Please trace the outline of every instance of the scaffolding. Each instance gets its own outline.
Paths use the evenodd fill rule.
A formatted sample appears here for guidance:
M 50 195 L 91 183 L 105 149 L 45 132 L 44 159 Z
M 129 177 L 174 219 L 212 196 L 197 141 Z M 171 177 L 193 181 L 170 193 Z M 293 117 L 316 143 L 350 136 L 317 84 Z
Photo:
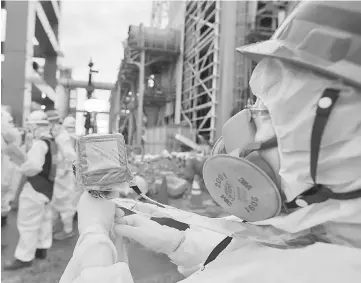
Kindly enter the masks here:
M 192 124 L 193 127 L 197 129 L 197 133 L 208 140 L 213 141 L 215 137 L 215 125 L 217 100 L 219 71 L 219 31 L 220 1 L 189 1 L 186 5 L 185 26 L 184 35 L 184 57 L 183 70 L 182 93 L 182 119 Z
M 179 56 L 181 40 L 179 30 L 150 27 L 145 27 L 142 23 L 138 26 L 133 25 L 129 26 L 128 38 L 124 42 L 124 58 L 121 64 L 118 76 L 116 90 L 112 92 L 111 103 L 111 131 L 127 131 L 129 145 L 134 141 L 134 132 L 136 133 L 135 140 L 137 145 L 141 144 L 142 134 L 146 126 L 145 118 L 147 109 L 153 113 L 152 118 L 156 117 L 155 125 L 161 124 L 162 117 L 159 114 L 161 108 L 164 108 L 167 103 L 175 99 L 175 87 L 168 85 L 163 85 L 165 80 L 161 82 L 155 80 L 154 74 L 160 75 L 159 70 L 168 68 L 176 59 Z M 153 78 L 154 86 L 148 86 L 149 78 Z M 155 15 L 151 16 L 154 20 Z
M 128 93 L 132 93 L 135 99 L 132 107 L 125 107 L 132 112 L 138 110 L 139 115 L 134 115 L 133 128 L 137 128 L 137 137 L 139 142 L 140 131 L 136 124 L 140 123 L 143 97 L 148 109 L 152 108 L 157 109 L 154 113 L 165 112 L 164 108 L 170 109 L 174 108 L 170 115 L 174 115 L 169 120 L 186 125 L 208 141 L 213 142 L 220 135 L 222 126 L 232 114 L 246 107 L 254 98 L 249 88 L 248 83 L 255 64 L 237 52 L 236 47 L 255 42 L 269 39 L 288 11 L 291 2 L 281 1 L 196 1 L 192 0 L 182 1 L 156 1 L 152 2 L 151 28 L 131 26 L 125 48 L 125 58 L 120 69 L 118 96 L 122 97 L 116 104 L 124 104 L 124 100 Z M 156 88 L 150 90 L 144 85 L 147 78 L 152 75 L 160 79 Z M 156 93 L 157 86 L 170 88 L 162 90 L 162 96 Z M 125 79 L 132 83 L 124 86 Z M 168 122 L 163 115 L 164 125 Z M 139 93 L 139 97 L 134 94 Z
M 237 21 L 237 34 L 240 35 L 237 39 L 237 46 L 240 46 L 266 40 L 270 38 L 284 18 L 285 18 L 289 4 L 289 1 L 260 1 L 246 2 L 245 14 L 240 11 L 243 0 L 238 3 L 238 8 L 237 15 L 239 15 Z M 235 112 L 239 111 L 247 107 L 255 102 L 255 98 L 250 89 L 248 84 L 252 73 L 257 64 L 257 63 L 251 61 L 242 56 L 235 56 L 236 66 L 236 83 L 234 97 Z

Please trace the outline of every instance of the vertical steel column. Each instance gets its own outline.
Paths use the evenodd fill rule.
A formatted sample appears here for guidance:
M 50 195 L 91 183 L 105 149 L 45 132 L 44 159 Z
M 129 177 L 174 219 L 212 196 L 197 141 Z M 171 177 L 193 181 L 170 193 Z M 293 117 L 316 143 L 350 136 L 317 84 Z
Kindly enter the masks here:
M 212 103 L 210 116 L 211 121 L 210 130 L 210 142 L 213 143 L 215 139 L 216 121 L 216 116 L 217 96 L 217 92 L 219 92 L 218 86 L 219 76 L 219 37 L 220 31 L 219 33 L 220 25 L 220 1 L 216 1 L 216 6 L 214 29 L 214 55 L 213 60 L 214 64 L 213 68 L 212 91 Z M 226 95 L 228 94 L 223 94 Z
M 131 110 L 129 114 L 130 115 L 129 120 L 128 137 L 128 144 L 131 145 L 133 144 L 134 138 L 133 140 L 134 128 L 134 114 L 132 110 Z M 135 95 L 136 91 L 135 92 L 135 87 L 134 82 L 131 82 L 131 91 L 133 96 Z
M 116 133 L 119 131 L 119 116 L 120 110 L 121 92 L 121 83 L 122 82 L 118 81 L 116 87 L 115 94 L 115 98 L 113 102 L 114 103 L 113 108 L 113 112 L 114 112 L 112 116 L 113 116 L 114 121 L 112 121 L 112 131 Z
M 176 81 L 176 91 L 175 112 L 175 124 L 180 124 L 181 122 L 182 100 L 182 95 L 183 73 L 183 66 L 184 54 L 185 34 L 185 30 L 186 12 L 186 8 L 187 2 L 183 1 L 181 5 L 182 9 L 183 21 L 182 25 L 180 26 L 181 32 L 181 49 L 177 64 Z
M 27 118 L 31 111 L 32 93 L 32 83 L 26 79 L 34 72 L 32 64 L 33 58 L 33 38 L 35 34 L 36 12 L 36 2 L 32 1 L 7 1 L 6 6 L 7 14 L 5 47 L 4 50 L 5 61 L 1 63 L 2 73 L 2 91 L 1 96 L 3 105 L 8 105 L 11 109 L 15 124 L 19 126 L 24 125 Z
M 145 60 L 144 39 L 144 25 L 140 23 L 141 41 L 141 45 L 140 62 L 138 66 L 139 68 L 139 91 L 138 102 L 137 125 L 137 141 L 136 139 L 137 145 L 141 144 L 142 131 L 143 121 L 142 123 L 143 113 L 144 89 L 145 69 Z

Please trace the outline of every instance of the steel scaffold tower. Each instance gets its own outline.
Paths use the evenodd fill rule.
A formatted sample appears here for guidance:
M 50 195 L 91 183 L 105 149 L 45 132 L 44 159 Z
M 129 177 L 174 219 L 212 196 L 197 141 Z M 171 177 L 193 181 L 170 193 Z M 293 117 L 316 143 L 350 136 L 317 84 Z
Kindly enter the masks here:
M 220 1 L 188 1 L 186 5 L 184 47 L 184 59 L 182 89 L 182 119 L 187 120 L 197 129 L 197 133 L 203 136 L 207 139 L 213 142 L 215 137 L 215 124 L 219 74 L 219 31 Z
M 237 8 L 237 15 L 238 15 L 236 28 L 237 32 L 237 46 L 268 40 L 272 35 L 287 14 L 288 10 L 295 6 L 297 0 L 292 3 L 285 1 L 258 1 L 246 2 L 246 5 L 239 0 Z M 235 74 L 236 78 L 235 87 L 234 100 L 235 110 L 239 111 L 240 110 L 255 102 L 255 98 L 250 89 L 248 84 L 252 73 L 257 64 L 254 62 L 241 56 L 235 56 L 236 67 Z M 245 5 L 245 9 L 242 9 L 242 5 Z

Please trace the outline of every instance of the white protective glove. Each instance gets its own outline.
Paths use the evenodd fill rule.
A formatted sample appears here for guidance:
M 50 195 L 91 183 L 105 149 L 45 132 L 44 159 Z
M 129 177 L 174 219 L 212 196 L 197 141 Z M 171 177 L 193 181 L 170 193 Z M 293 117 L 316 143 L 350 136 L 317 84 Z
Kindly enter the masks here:
M 147 248 L 156 252 L 163 253 L 167 255 L 175 251 L 181 244 L 184 240 L 184 232 L 173 228 L 161 225 L 156 222 L 151 220 L 144 216 L 136 214 L 131 215 L 120 218 L 117 218 L 114 228 L 114 232 L 116 236 L 122 236 L 135 241 Z
M 93 226 L 99 225 L 104 233 L 110 234 L 109 233 L 113 227 L 114 223 L 115 213 L 115 207 L 116 205 L 112 202 L 104 199 L 100 199 L 92 197 L 88 192 L 84 192 L 80 198 L 77 208 L 78 214 L 78 227 L 80 235 L 90 227 Z
M 61 127 L 57 127 L 59 126 L 57 124 L 56 127 L 53 127 L 52 133 L 54 137 L 55 141 L 58 146 L 59 150 L 61 154 L 65 160 L 66 166 L 70 170 L 72 163 L 76 160 L 76 156 L 75 149 L 73 148 L 71 139 L 67 131 Z

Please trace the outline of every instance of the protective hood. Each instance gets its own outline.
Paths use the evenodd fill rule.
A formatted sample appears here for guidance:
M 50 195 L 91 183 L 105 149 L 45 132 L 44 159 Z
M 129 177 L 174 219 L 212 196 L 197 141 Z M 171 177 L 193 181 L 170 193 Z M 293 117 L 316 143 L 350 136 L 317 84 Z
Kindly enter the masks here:
M 361 188 L 361 176 L 359 168 L 361 168 L 361 119 L 359 113 L 361 106 L 361 96 L 360 89 L 353 88 L 314 73 L 310 71 L 276 59 L 265 58 L 258 64 L 253 73 L 250 82 L 252 92 L 264 103 L 270 114 L 273 126 L 277 136 L 280 161 L 280 167 L 279 174 L 283 182 L 283 191 L 288 201 L 292 201 L 296 197 L 307 190 L 312 186 L 313 181 L 310 175 L 310 146 L 311 133 L 319 100 L 326 88 L 333 88 L 340 91 L 340 95 L 324 131 L 319 152 L 317 176 L 317 182 L 326 186 L 336 193 L 351 191 Z

